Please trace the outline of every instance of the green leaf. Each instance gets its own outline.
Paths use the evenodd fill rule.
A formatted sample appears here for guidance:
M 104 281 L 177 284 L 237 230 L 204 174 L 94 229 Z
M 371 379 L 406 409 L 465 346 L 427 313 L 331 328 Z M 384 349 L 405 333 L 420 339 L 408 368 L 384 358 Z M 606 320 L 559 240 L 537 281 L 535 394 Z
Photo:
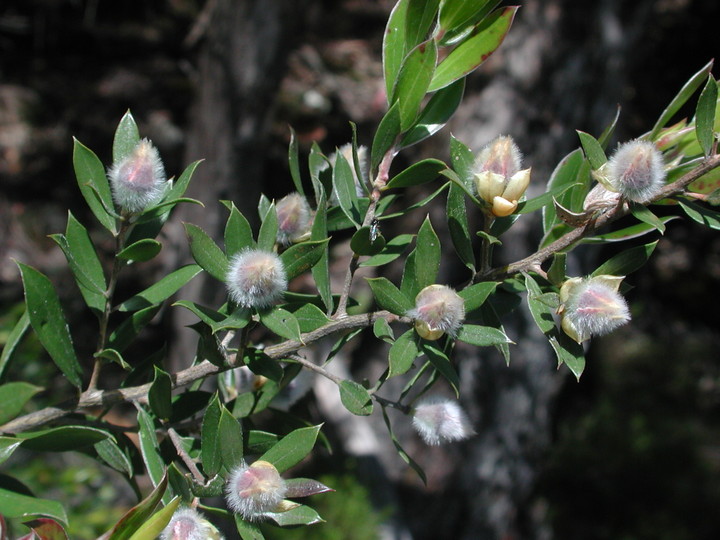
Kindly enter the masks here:
M 299 324 L 294 315 L 285 309 L 278 307 L 275 307 L 259 312 L 261 323 L 271 331 L 279 336 L 296 341 L 302 341 Z
M 115 236 L 118 232 L 116 220 L 106 209 L 114 209 L 111 191 L 103 165 L 94 153 L 74 138 L 73 164 L 79 188 L 90 209 L 101 224 Z
M 679 204 L 686 215 L 698 223 L 715 230 L 720 230 L 720 213 L 693 202 L 688 201 L 678 200 Z
M 709 75 L 706 85 L 700 95 L 697 105 L 695 119 L 697 139 L 706 157 L 710 156 L 712 152 L 715 139 L 714 125 L 718 98 L 718 85 L 712 75 Z
M 117 257 L 124 260 L 140 262 L 144 262 L 152 259 L 161 251 L 162 247 L 161 243 L 153 239 L 142 239 L 130 245 L 117 254 Z
M 616 111 L 616 113 L 612 121 L 604 130 L 598 139 L 599 144 L 600 144 L 602 149 L 605 150 L 614 133 L 620 114 L 620 107 L 618 104 Z
M 390 103 L 399 105 L 400 131 L 407 131 L 415 122 L 418 116 L 420 106 L 430 84 L 435 68 L 438 54 L 436 42 L 433 38 L 415 46 L 402 62 L 393 91 Z
M 284 512 L 265 512 L 262 517 L 266 517 L 277 525 L 282 527 L 286 527 L 304 525 L 310 525 L 325 522 L 314 509 L 305 505 L 300 505 Z
M 30 321 L 28 311 L 25 310 L 11 330 L 5 338 L 5 343 L 2 351 L 0 354 L 0 381 L 2 380 L 2 376 L 13 357 L 13 354 L 27 331 L 30 327 Z
M 437 159 L 428 158 L 416 163 L 412 165 L 391 179 L 387 185 L 387 189 L 408 187 L 421 185 L 432 181 L 440 176 L 440 172 L 448 167 L 445 163 Z
M 341 402 L 348 411 L 355 415 L 366 416 L 371 414 L 373 410 L 373 403 L 370 395 L 365 387 L 351 380 L 345 380 L 340 383 L 339 388 Z
M 86 228 L 75 219 L 69 211 L 65 235 L 49 235 L 63 251 L 86 304 L 100 314 L 105 309 L 105 301 L 104 292 L 107 288 L 103 269 Z
M 549 341 L 558 359 L 558 367 L 563 364 L 567 365 L 578 381 L 583 373 L 585 366 L 584 350 L 582 346 L 562 333 L 557 337 L 552 337 Z
M 596 244 L 602 244 L 616 242 L 620 242 L 641 237 L 656 230 L 656 226 L 643 223 L 637 223 L 637 224 L 617 230 L 606 233 L 584 238 L 581 243 Z M 679 218 L 679 216 L 664 216 L 659 218 L 663 225 L 667 225 L 668 222 Z
M 456 172 L 460 180 L 466 189 L 473 189 L 474 181 L 474 168 L 475 156 L 471 149 L 453 136 L 451 136 L 450 147 L 452 169 Z
M 406 52 L 406 23 L 408 6 L 409 0 L 399 0 L 391 12 L 385 30 L 383 42 L 383 71 L 385 80 L 386 94 L 390 100 L 394 88 L 398 73 Z
M 189 239 L 191 252 L 194 259 L 206 272 L 219 281 L 224 282 L 229 265 L 226 256 L 209 236 L 199 227 L 185 222 L 184 226 Z
M 511 26 L 518 7 L 512 6 L 499 9 L 490 14 L 487 18 L 474 29 L 473 34 L 454 49 L 450 53 L 437 67 L 429 87 L 428 91 L 438 90 L 465 76 L 473 71 L 478 67 L 500 46 Z
M 291 280 L 307 271 L 320 261 L 326 249 L 329 242 L 329 237 L 323 240 L 308 241 L 296 244 L 290 247 L 280 255 L 288 280 Z
M 165 504 L 169 503 L 172 497 L 170 493 L 165 491 L 167 483 L 167 477 L 165 469 L 165 465 L 159 451 L 159 445 L 155 430 L 154 422 L 151 417 L 140 405 L 136 405 L 138 412 L 138 428 L 139 444 L 143 461 L 150 480 L 157 490 L 162 488 L 162 499 Z
M 274 202 L 271 203 L 263 217 L 258 236 L 257 246 L 259 250 L 269 251 L 273 250 L 277 240 L 278 227 L 279 229 L 277 214 Z
M 600 169 L 607 161 L 604 150 L 598 141 L 590 134 L 576 129 L 576 131 L 579 137 L 586 157 L 590 163 L 593 170 Z
M 2 515 L 7 518 L 26 518 L 34 516 L 46 516 L 54 519 L 64 524 L 67 524 L 67 515 L 62 505 L 58 502 L 51 500 L 37 498 L 0 488 L 0 507 L 2 510 Z
M 243 520 L 243 519 L 238 513 L 234 517 L 237 530 L 242 540 L 266 540 L 258 525 Z
M 95 444 L 110 437 L 109 433 L 100 429 L 86 426 L 61 426 L 44 430 L 32 432 L 25 432 L 18 434 L 18 438 L 24 439 L 23 446 L 24 449 L 39 451 L 51 451 L 60 452 L 79 449 Z
M 330 322 L 330 320 L 326 314 L 316 306 L 312 304 L 301 304 L 299 308 L 292 311 L 294 316 L 298 322 L 301 332 L 305 333 L 313 331 Z M 289 309 L 290 306 L 284 306 Z
M 5 423 L 13 419 L 20 413 L 27 402 L 36 394 L 42 390 L 42 388 L 25 382 L 11 382 L 0 386 L 0 402 L 3 406 L 0 409 L 0 425 Z
M 124 514 L 124 515 L 107 535 L 107 540 L 126 540 L 132 537 L 145 522 L 152 516 L 167 488 L 167 475 L 163 475 L 155 488 L 144 500 Z M 168 499 L 167 503 L 172 502 Z
M 107 348 L 121 353 L 132 343 L 142 330 L 155 316 L 160 310 L 162 306 L 160 304 L 156 304 L 136 312 L 122 322 L 110 335 Z
M 579 148 L 564 157 L 558 164 L 551 175 L 547 187 L 547 191 L 560 191 L 565 187 L 577 183 L 580 175 L 584 160 L 582 151 Z M 557 214 L 553 205 L 548 205 L 543 207 L 542 213 L 543 219 L 543 231 L 546 236 L 541 245 L 546 245 L 548 235 L 558 223 L 562 223 Z M 570 208 L 569 200 L 570 194 L 565 191 L 563 196 L 556 196 L 558 202 L 567 208 Z
M 179 200 L 184 194 L 194 173 L 195 170 L 203 160 L 197 160 L 186 167 L 180 177 L 175 181 L 163 201 L 172 201 Z M 168 211 L 165 213 L 165 221 L 170 210 L 168 207 Z
M 382 318 L 378 318 L 373 324 L 373 332 L 376 338 L 381 339 L 387 342 L 391 343 L 395 340 L 393 331 L 386 319 Z
M 371 151 L 371 171 L 375 171 L 385 156 L 394 146 L 397 138 L 401 131 L 399 104 L 396 101 L 390 108 L 382 119 L 374 136 Z
M 353 170 L 351 166 L 341 151 L 337 151 L 334 166 L 332 170 L 332 179 L 335 195 L 336 193 L 340 207 L 347 217 L 358 227 L 362 221 L 359 207 L 357 190 Z
M 127 455 L 112 438 L 108 438 L 95 444 L 94 447 L 99 457 L 114 469 L 130 477 L 133 475 L 133 467 L 131 462 Z
M 648 260 L 657 245 L 658 240 L 650 243 L 632 248 L 624 251 L 614 256 L 604 263 L 593 272 L 590 276 L 606 275 L 621 276 L 625 276 L 642 267 Z
M 311 273 L 315 282 L 318 292 L 328 312 L 332 312 L 333 304 L 329 268 L 329 249 L 327 243 L 321 251 L 320 257 L 316 263 L 311 267 Z M 311 241 L 320 241 L 326 239 L 328 235 L 327 226 L 327 212 L 326 197 L 323 191 L 319 196 L 317 209 L 313 223 L 311 233 Z
M 441 257 L 441 248 L 439 239 L 433 229 L 429 216 L 427 216 L 420 228 L 416 241 L 416 249 L 415 247 L 416 259 L 422 264 L 417 264 L 415 270 L 415 281 L 418 291 L 425 287 L 435 283 L 438 275 Z
M 134 311 L 158 305 L 159 304 L 174 294 L 202 271 L 201 267 L 194 264 L 189 264 L 178 269 L 165 276 L 159 281 L 151 286 L 120 304 L 117 308 L 120 312 Z
M 442 30 L 447 32 L 463 26 L 474 20 L 483 11 L 490 0 L 477 0 L 468 2 L 467 0 L 445 0 L 441 6 L 439 20 Z
M 255 243 L 253 236 L 252 229 L 248 221 L 232 202 L 228 201 L 227 205 L 230 210 L 230 214 L 227 221 L 224 233 L 224 239 L 226 254 L 227 258 L 232 258 L 236 254 L 246 248 L 255 248 Z
M 289 168 L 296 191 L 305 197 L 300 171 L 299 160 L 298 142 L 295 131 L 291 126 L 290 129 L 291 136 L 288 151 L 288 158 Z
M 171 414 L 171 398 L 172 384 L 169 374 L 156 366 L 154 366 L 154 379 L 148 393 L 148 402 L 151 410 L 158 418 L 165 419 L 169 419 Z
M 378 278 L 366 278 L 367 281 L 371 288 L 374 297 L 380 308 L 389 311 L 398 315 L 404 315 L 415 306 L 394 284 L 393 284 L 386 278 L 380 277 Z
M 494 292 L 498 285 L 498 282 L 481 282 L 466 288 L 458 292 L 458 295 L 464 300 L 466 313 L 470 313 L 480 308 L 489 296 Z
M 501 329 L 488 326 L 483 326 L 468 324 L 464 324 L 457 334 L 457 339 L 466 343 L 480 347 L 495 346 L 513 343 Z
M 405 34 L 406 50 L 414 47 L 426 39 L 428 33 L 432 31 L 436 18 L 440 2 L 440 0 L 410 0 L 407 8 L 407 12 L 405 22 Z
M 547 300 L 538 284 L 529 274 L 525 274 L 525 284 L 527 291 L 527 299 L 530 312 L 538 327 L 545 335 L 556 328 L 553 314 L 556 310 L 550 304 Z M 557 294 L 553 293 L 548 293 L 553 295 L 557 300 Z
M 130 540 L 153 540 L 157 538 L 167 526 L 181 501 L 180 497 L 176 497 L 166 506 L 154 514 L 142 524 L 138 530 L 130 538 Z
M 6 461 L 23 442 L 24 440 L 11 437 L 0 436 L 0 464 Z
M 712 69 L 714 61 L 711 60 L 687 81 L 663 112 L 651 131 L 647 137 L 648 140 L 655 141 L 662 130 L 683 105 L 688 101 L 693 94 L 707 79 Z
M 662 220 L 655 215 L 649 208 L 644 205 L 636 203 L 631 203 L 630 208 L 632 215 L 639 220 L 650 225 L 662 234 L 665 232 L 665 225 Z
M 401 256 L 415 237 L 415 235 L 407 234 L 401 234 L 387 242 L 381 252 L 359 264 L 362 267 L 377 266 L 381 266 L 389 263 Z
M 259 459 L 266 461 L 274 465 L 279 472 L 282 473 L 303 460 L 314 447 L 321 425 L 311 426 L 312 427 L 301 428 L 293 431 L 284 437 L 268 451 L 263 454 Z
M 217 392 L 210 402 L 204 414 L 201 431 L 201 449 L 202 465 L 204 473 L 209 477 L 215 476 L 220 470 L 222 463 L 222 451 L 218 435 L 221 413 L 221 407 Z
M 391 346 L 388 354 L 389 370 L 388 377 L 391 377 L 404 374 L 411 368 L 414 361 L 420 354 L 416 332 L 411 329 L 402 334 Z
M 475 259 L 469 227 L 465 198 L 463 190 L 455 184 L 451 182 L 447 200 L 446 212 L 447 216 L 448 228 L 454 248 L 460 259 L 471 272 L 475 273 Z
M 121 161 L 126 157 L 131 154 L 134 149 L 140 141 L 138 126 L 129 110 L 123 116 L 116 129 L 113 142 L 113 162 L 117 163 Z
M 465 79 L 459 79 L 459 80 L 444 88 L 436 92 L 431 98 L 420 114 L 416 122 L 407 132 L 403 137 L 401 141 L 400 146 L 404 148 L 411 146 L 433 135 L 443 128 L 455 112 L 460 104 L 464 93 L 465 85 Z
M 243 439 L 242 428 L 239 422 L 224 405 L 220 404 L 220 415 L 217 433 L 220 450 L 221 460 L 224 468 L 229 472 L 243 461 Z
M 77 358 L 72 341 L 68 326 L 61 308 L 59 299 L 54 287 L 48 278 L 32 267 L 16 262 L 20 270 L 25 291 L 25 296 L 30 322 L 40 341 L 58 367 L 68 379 L 70 383 L 79 388 L 82 383 L 82 368 Z
M 437 346 L 437 342 L 430 342 L 423 339 L 420 344 L 421 353 L 424 353 L 433 366 L 449 383 L 455 392 L 456 396 L 459 396 L 459 389 L 460 383 L 457 371 L 444 351 Z
M 353 236 L 350 245 L 353 252 L 359 256 L 370 256 L 375 255 L 381 252 L 385 246 L 386 243 L 384 237 L 380 234 L 373 238 L 372 227 L 364 226 L 357 230 Z
M 564 283 L 566 276 L 566 267 L 567 253 L 559 252 L 554 255 L 551 265 L 547 273 L 548 278 L 551 283 L 556 286 L 560 286 Z

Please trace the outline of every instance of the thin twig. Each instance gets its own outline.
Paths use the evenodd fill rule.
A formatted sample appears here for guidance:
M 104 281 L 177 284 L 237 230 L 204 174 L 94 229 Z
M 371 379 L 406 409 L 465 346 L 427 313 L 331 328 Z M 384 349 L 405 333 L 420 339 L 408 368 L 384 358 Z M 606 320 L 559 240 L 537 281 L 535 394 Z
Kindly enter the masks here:
M 174 428 L 169 428 L 167 432 L 179 456 L 183 461 L 197 482 L 203 485 L 205 484 L 206 480 L 202 473 L 199 470 L 194 462 L 187 453 L 183 447 L 181 438 Z

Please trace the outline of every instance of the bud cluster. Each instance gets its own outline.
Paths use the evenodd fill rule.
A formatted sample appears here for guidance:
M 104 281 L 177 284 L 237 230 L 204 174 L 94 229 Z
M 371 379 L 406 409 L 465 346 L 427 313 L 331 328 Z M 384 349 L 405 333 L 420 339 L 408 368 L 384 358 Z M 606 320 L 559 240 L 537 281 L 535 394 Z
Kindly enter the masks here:
M 267 307 L 280 298 L 287 287 L 287 278 L 283 263 L 279 256 L 273 252 L 254 249 L 245 249 L 231 259 L 226 278 L 226 283 L 229 295 L 232 300 L 241 306 L 249 308 L 262 308 Z
M 439 445 L 445 442 L 452 442 L 468 438 L 473 432 L 466 414 L 457 402 L 443 397 L 435 397 L 425 398 L 414 407 L 412 425 L 427 445 Z
M 148 139 L 142 139 L 125 158 L 113 164 L 108 173 L 115 203 L 126 212 L 133 213 L 138 213 L 161 200 L 166 182 L 164 167 L 157 150 Z
M 517 146 L 510 136 L 500 136 L 486 146 L 478 155 L 474 166 L 475 186 L 478 196 L 490 205 L 489 211 L 496 217 L 502 217 L 510 215 L 516 211 L 519 201 L 529 186 L 531 169 L 521 169 L 521 155 Z
M 623 277 L 607 275 L 601 275 L 588 278 L 570 278 L 561 286 L 560 293 L 561 306 L 559 312 L 561 316 L 561 326 L 565 333 L 580 344 L 594 335 L 604 335 L 625 324 L 631 319 L 626 301 L 618 291 Z
M 454 337 L 462 324 L 465 316 L 464 301 L 453 289 L 444 285 L 435 284 L 426 287 L 419 292 L 415 300 L 415 307 L 406 314 L 414 320 L 415 328 L 420 336 L 428 340 L 436 340 L 446 333 Z

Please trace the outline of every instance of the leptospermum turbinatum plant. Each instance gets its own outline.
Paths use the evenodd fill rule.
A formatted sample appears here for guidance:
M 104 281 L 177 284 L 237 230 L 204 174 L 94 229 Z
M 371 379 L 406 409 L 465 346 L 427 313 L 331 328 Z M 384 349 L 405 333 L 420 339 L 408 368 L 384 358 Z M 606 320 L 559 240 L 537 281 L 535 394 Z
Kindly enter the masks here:
M 130 112 L 122 118 L 114 136 L 113 163 L 103 164 L 90 149 L 75 140 L 73 158 L 80 192 L 114 249 L 106 265 L 98 255 L 97 236 L 70 213 L 65 232 L 52 236 L 66 257 L 78 289 L 98 325 L 70 332 L 54 283 L 40 271 L 18 261 L 27 308 L 8 338 L 0 358 L 0 376 L 6 371 L 23 336 L 32 331 L 75 391 L 59 404 L 27 413 L 25 407 L 46 381 L 1 381 L 0 463 L 20 447 L 42 451 L 81 451 L 123 474 L 140 494 L 136 477 L 147 474 L 154 488 L 102 538 L 220 538 L 219 529 L 233 523 L 242 538 L 261 538 L 258 521 L 283 526 L 311 525 L 322 520 L 316 511 L 296 499 L 333 490 L 314 480 L 295 477 L 292 468 L 314 450 L 321 425 L 277 429 L 277 433 L 256 430 L 254 420 L 259 413 L 272 414 L 283 393 L 309 372 L 335 382 L 343 405 L 354 415 L 371 415 L 379 408 L 400 454 L 424 478 L 422 468 L 403 450 L 392 431 L 388 408 L 399 410 L 428 444 L 452 443 L 473 436 L 472 422 L 457 402 L 440 396 L 436 384 L 459 392 L 459 373 L 453 353 L 456 342 L 497 349 L 511 363 L 513 338 L 505 333 L 499 294 L 521 296 L 561 364 L 579 378 L 586 367 L 581 342 L 627 323 L 631 317 L 619 287 L 649 258 L 657 241 L 630 247 L 585 276 L 566 275 L 566 254 L 580 244 L 635 239 L 664 229 L 673 212 L 720 230 L 720 214 L 716 212 L 718 107 L 717 84 L 706 65 L 687 82 L 650 131 L 605 157 L 617 119 L 598 137 L 579 131 L 580 145 L 560 162 L 549 179 L 534 177 L 513 140 L 503 134 L 474 151 L 452 137 L 449 163 L 430 157 L 391 174 L 394 158 L 404 149 L 434 135 L 450 120 L 462 99 L 466 77 L 501 45 L 518 7 L 493 8 L 494 2 L 400 0 L 390 14 L 382 50 L 388 108 L 367 151 L 354 140 L 330 159 L 315 144 L 310 151 L 308 173 L 303 175 L 297 140 L 290 139 L 288 197 L 273 202 L 264 197 L 259 201 L 260 226 L 256 232 L 232 201 L 224 201 L 228 216 L 222 246 L 195 224 L 184 224 L 194 262 L 178 268 L 122 302 L 114 295 L 119 276 L 131 265 L 141 265 L 157 256 L 162 246 L 158 236 L 178 204 L 196 202 L 183 196 L 198 163 L 191 164 L 176 180 L 166 180 L 160 156 L 151 142 L 142 139 Z M 162 353 L 147 358 L 127 357 L 126 350 L 184 285 L 203 271 L 228 291 L 227 301 L 211 307 L 176 298 L 168 309 L 187 310 L 196 318 L 197 350 L 188 352 L 188 368 L 170 373 Z M 325 367 L 331 356 L 316 364 L 307 353 L 319 340 L 336 339 L 336 350 L 361 331 L 388 343 L 387 369 L 377 380 L 361 382 L 339 377 Z M 7 520 L 22 520 L 62 537 L 69 521 L 63 502 L 1 487 L 0 507 Z M 510 264 L 495 266 L 493 247 L 516 221 L 539 213 L 543 236 L 536 251 Z M 447 223 L 425 219 L 418 230 L 406 230 L 391 239 L 384 237 L 385 223 L 424 208 L 436 199 L 445 200 Z M 330 287 L 331 235 L 349 230 L 353 254 L 340 289 Z M 439 282 L 440 257 L 455 257 L 466 267 L 466 275 L 456 283 Z M 122 403 L 135 405 L 135 426 L 120 428 L 107 422 L 105 414 Z M 407 207 L 399 195 L 405 189 L 431 183 L 437 187 L 426 199 Z M 702 86 L 693 120 L 668 125 L 672 117 Z M 91 359 L 79 357 L 70 335 L 82 335 L 98 344 Z M 351 286 L 365 287 L 375 303 L 364 311 L 351 296 Z M 399 284 L 383 276 L 383 270 L 404 255 L 404 270 Z M 408 380 L 400 395 L 390 395 L 385 384 L 391 377 Z M 313 284 L 312 293 L 297 293 L 293 283 L 300 275 Z M 358 267 L 375 267 L 377 276 L 356 284 Z M 482 230 L 471 230 L 467 212 L 482 212 Z M 124 380 L 106 377 L 109 362 L 124 369 Z M 434 229 L 446 226 L 452 245 L 443 245 Z M 528 184 L 545 188 L 543 195 L 527 198 Z M 662 219 L 652 212 L 653 204 L 668 203 Z M 137 447 L 127 436 L 137 431 Z

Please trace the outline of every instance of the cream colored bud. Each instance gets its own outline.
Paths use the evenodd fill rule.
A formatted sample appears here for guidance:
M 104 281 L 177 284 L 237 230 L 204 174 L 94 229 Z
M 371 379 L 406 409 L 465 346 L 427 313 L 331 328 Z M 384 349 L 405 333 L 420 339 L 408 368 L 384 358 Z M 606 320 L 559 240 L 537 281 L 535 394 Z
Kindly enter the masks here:
M 508 216 L 514 213 L 518 206 L 517 201 L 509 201 L 503 197 L 495 197 L 493 200 L 492 210 L 492 214 L 497 217 L 503 217 Z
M 529 186 L 531 174 L 531 168 L 527 168 L 516 173 L 510 178 L 502 194 L 502 197 L 511 201 L 519 201 Z

